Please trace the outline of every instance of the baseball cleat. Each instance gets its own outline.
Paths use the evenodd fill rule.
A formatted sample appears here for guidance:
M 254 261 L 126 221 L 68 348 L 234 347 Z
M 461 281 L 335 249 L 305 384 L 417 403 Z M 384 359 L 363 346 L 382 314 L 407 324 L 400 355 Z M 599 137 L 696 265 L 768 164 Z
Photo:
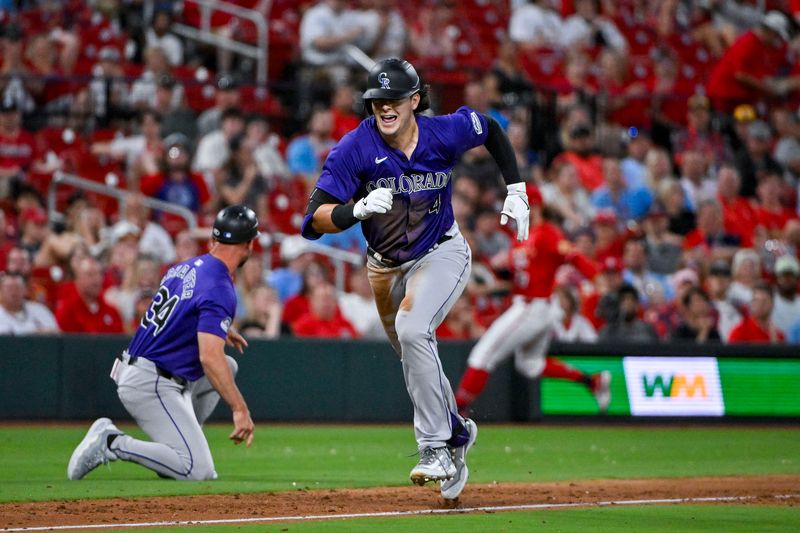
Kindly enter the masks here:
M 106 464 L 117 459 L 117 455 L 107 447 L 107 439 L 110 434 L 123 434 L 112 422 L 109 418 L 100 418 L 95 421 L 89 429 L 86 435 L 73 452 L 68 465 L 67 475 L 69 480 L 79 480 L 101 464 Z
M 453 500 L 459 497 L 467 482 L 469 473 L 466 461 L 467 454 L 472 446 L 476 442 L 478 432 L 476 423 L 467 417 L 464 423 L 469 433 L 469 438 L 466 444 L 460 447 L 452 449 L 452 455 L 454 464 L 456 468 L 456 472 L 452 479 L 448 480 L 442 482 L 441 489 L 442 497 L 448 500 Z
M 451 479 L 455 475 L 457 470 L 447 446 L 437 448 L 425 448 L 420 454 L 420 459 L 418 463 L 412 470 L 410 474 L 410 478 L 413 483 L 422 486 L 429 481 L 443 481 Z
M 609 371 L 606 370 L 593 375 L 591 388 L 592 392 L 596 399 L 600 412 L 604 413 L 607 412 L 611 399 L 611 392 L 610 387 L 612 375 Z

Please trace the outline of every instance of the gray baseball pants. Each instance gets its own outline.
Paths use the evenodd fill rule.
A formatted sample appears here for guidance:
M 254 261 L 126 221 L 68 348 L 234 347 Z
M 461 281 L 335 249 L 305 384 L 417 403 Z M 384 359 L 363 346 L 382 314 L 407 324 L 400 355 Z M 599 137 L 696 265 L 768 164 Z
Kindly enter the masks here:
M 451 386 L 443 371 L 438 352 L 435 332 L 467 284 L 471 270 L 471 250 L 462 235 L 458 232 L 453 238 L 433 248 L 421 257 L 392 268 L 381 265 L 370 257 L 367 263 L 369 278 L 383 326 L 392 345 L 401 358 L 406 387 L 413 405 L 415 434 L 419 450 L 442 447 L 452 438 L 454 417 L 463 422 L 459 416 Z
M 182 384 L 159 375 L 152 361 L 139 357 L 133 365 L 121 362 L 116 365 L 112 374 L 117 384 L 118 395 L 126 409 L 153 442 L 136 439 L 128 435 L 119 436 L 113 441 L 111 449 L 120 459 L 137 463 L 166 477 L 182 480 L 208 480 L 217 478 L 210 449 L 201 426 L 214 410 L 220 397 L 206 377 Z M 228 363 L 235 377 L 238 368 L 236 361 L 228 355 Z

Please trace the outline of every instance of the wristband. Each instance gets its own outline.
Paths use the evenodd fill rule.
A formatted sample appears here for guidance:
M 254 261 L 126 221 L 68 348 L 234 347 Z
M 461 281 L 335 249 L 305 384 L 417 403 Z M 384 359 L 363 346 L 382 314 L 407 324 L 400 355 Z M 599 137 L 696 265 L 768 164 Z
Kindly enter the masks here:
M 345 230 L 351 227 L 357 223 L 360 220 L 353 215 L 354 204 L 349 204 L 345 205 L 339 204 L 334 207 L 331 212 L 331 219 L 334 225 L 341 230 Z

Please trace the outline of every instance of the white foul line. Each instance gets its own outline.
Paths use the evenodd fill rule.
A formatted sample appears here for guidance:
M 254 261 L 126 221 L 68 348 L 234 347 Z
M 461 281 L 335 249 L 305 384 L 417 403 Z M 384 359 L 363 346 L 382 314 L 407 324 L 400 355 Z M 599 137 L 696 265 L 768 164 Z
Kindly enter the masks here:
M 473 507 L 450 509 L 429 509 L 405 511 L 394 511 L 367 513 L 356 513 L 325 515 L 305 515 L 227 519 L 126 523 L 28 527 L 18 528 L 4 528 L 0 530 L 5 532 L 42 531 L 155 527 L 197 525 L 241 524 L 249 523 L 340 519 L 412 516 L 432 514 L 458 514 L 478 512 L 491 512 L 605 506 L 628 506 L 658 504 L 722 502 L 755 500 L 759 496 L 723 496 L 721 497 L 710 497 L 624 500 L 592 502 L 527 504 L 518 505 Z M 776 499 L 784 499 L 799 498 L 800 494 L 772 495 Z

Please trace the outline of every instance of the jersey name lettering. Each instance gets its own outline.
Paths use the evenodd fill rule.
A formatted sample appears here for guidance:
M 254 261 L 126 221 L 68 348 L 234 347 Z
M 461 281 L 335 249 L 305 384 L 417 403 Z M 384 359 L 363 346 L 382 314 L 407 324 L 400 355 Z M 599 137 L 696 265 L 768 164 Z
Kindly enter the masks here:
M 193 290 L 196 284 L 196 271 L 193 267 L 189 272 L 183 279 L 181 299 L 186 299 L 191 298 L 193 294 Z
M 381 178 L 367 182 L 366 189 L 368 193 L 378 188 L 387 188 L 391 189 L 393 194 L 406 193 L 412 193 L 420 191 L 441 189 L 446 187 L 451 177 L 452 170 L 447 172 L 428 172 L 424 174 L 419 173 L 415 173 L 408 175 L 402 174 L 398 177 Z
M 187 264 L 182 264 L 177 266 L 170 268 L 161 281 L 161 285 L 162 284 L 171 279 L 176 277 L 182 279 L 190 272 L 190 268 L 193 273 L 194 269 Z

